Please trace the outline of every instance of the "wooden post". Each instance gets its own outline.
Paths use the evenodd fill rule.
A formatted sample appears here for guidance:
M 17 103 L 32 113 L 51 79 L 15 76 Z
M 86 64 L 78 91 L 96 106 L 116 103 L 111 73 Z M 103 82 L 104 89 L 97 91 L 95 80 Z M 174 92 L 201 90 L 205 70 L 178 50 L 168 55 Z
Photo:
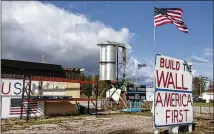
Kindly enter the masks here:
M 90 100 L 89 102 L 90 96 L 89 90 L 90 90 L 89 88 L 88 93 L 88 114 L 90 114 L 89 109 L 90 109 L 89 104 L 90 106 Z
M 29 75 L 30 79 L 29 77 L 29 87 L 27 97 L 28 102 L 27 105 L 27 123 L 29 121 L 30 111 L 31 106 L 30 103 L 31 95 L 30 97 L 31 91 L 31 85 L 32 79 L 31 75 Z
M 97 79 L 96 94 L 96 118 L 97 116 L 97 103 L 98 95 L 98 91 L 99 85 L 98 87 L 99 83 L 98 84 L 99 80 Z
M 22 95 L 21 109 L 20 119 L 22 119 L 23 115 L 23 114 L 24 102 L 23 104 L 25 97 L 24 99 L 24 94 L 26 90 L 25 87 L 25 83 L 26 75 L 24 75 L 23 82 Z

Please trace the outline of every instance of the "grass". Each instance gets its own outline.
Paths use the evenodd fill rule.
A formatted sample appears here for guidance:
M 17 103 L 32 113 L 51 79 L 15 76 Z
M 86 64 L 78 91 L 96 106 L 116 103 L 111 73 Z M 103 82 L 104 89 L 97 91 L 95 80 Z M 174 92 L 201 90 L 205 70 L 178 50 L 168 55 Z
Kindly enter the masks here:
M 32 125 L 36 125 L 47 124 L 57 124 L 63 122 L 64 119 L 52 118 L 48 119 L 42 118 L 44 119 L 32 119 L 27 122 L 25 121 L 27 120 L 22 119 L 21 121 L 20 119 L 8 120 L 6 125 L 2 125 L 2 132 L 10 130 L 15 130 L 17 126 L 18 126 L 18 127 L 23 129 Z
M 18 126 L 18 129 L 24 129 L 30 126 L 34 125 L 51 124 L 58 124 L 64 122 L 62 121 L 71 120 L 80 120 L 84 117 L 89 116 L 87 115 L 81 115 L 77 116 L 59 116 L 47 117 L 31 118 L 27 123 L 25 119 L 13 118 L 15 119 L 9 119 L 5 121 L 7 123 L 1 124 L 2 132 L 4 132 L 10 130 L 16 130 Z
M 210 107 L 214 107 L 214 103 L 193 103 L 193 106 L 203 106 Z
M 149 111 L 144 111 L 142 112 L 126 112 L 114 113 L 110 114 L 113 115 L 136 115 L 149 116 L 151 117 L 152 115 L 153 114 Z

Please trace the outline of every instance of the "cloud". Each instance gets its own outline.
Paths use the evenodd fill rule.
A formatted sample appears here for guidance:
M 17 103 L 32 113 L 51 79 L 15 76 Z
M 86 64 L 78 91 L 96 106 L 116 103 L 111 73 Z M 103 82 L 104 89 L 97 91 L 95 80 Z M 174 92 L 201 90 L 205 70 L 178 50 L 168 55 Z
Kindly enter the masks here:
M 191 59 L 189 59 L 195 62 L 202 63 L 207 63 L 211 62 L 207 60 L 197 56 L 191 56 Z
M 213 54 L 213 49 L 207 48 L 205 49 L 204 50 L 204 55 L 208 56 L 212 56 Z
M 145 84 L 151 86 L 152 86 L 152 82 L 154 81 L 154 72 L 153 68 L 154 62 L 153 63 L 154 59 L 152 58 L 142 58 L 142 60 L 138 60 L 136 59 L 132 56 L 131 56 L 127 65 L 127 70 L 126 68 L 127 75 L 126 77 L 131 80 L 135 81 L 137 78 L 137 84 Z M 147 65 L 147 67 L 143 67 L 137 70 L 137 65 L 140 63 L 142 63 Z
M 192 76 L 194 77 L 198 77 L 200 75 L 198 71 L 193 69 L 192 72 Z
M 66 11 L 51 4 L 43 3 L 36 1 L 11 1 L 13 2 L 6 1 L 2 1 L 2 57 L 10 59 L 31 61 L 36 62 L 40 62 L 43 54 L 48 63 L 59 64 L 65 67 L 73 67 L 84 68 L 87 70 L 100 67 L 97 63 L 99 60 L 99 47 L 95 44 L 109 40 L 128 44 L 132 41 L 134 34 L 130 32 L 128 28 L 122 28 L 118 31 L 117 31 L 100 21 L 92 21 L 82 14 L 75 14 L 70 11 Z M 127 54 L 130 58 L 127 64 L 127 76 L 132 76 L 134 72 L 133 71 L 139 61 L 135 57 L 131 56 L 132 52 L 131 46 L 127 45 Z M 145 82 L 149 82 L 149 78 L 151 77 L 150 71 L 145 70 L 146 68 L 139 70 L 138 78 Z M 149 70 L 152 70 L 148 67 Z

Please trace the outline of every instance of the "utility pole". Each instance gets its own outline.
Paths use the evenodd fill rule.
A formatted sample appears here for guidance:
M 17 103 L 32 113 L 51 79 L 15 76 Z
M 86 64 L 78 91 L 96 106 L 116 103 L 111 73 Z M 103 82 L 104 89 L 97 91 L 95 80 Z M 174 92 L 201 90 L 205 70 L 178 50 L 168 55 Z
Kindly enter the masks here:
M 95 81 L 95 70 L 97 69 L 93 69 L 92 76 L 93 74 L 93 82 Z M 94 83 L 93 83 L 92 88 L 92 98 L 94 95 Z
M 42 54 L 42 63 L 46 63 L 45 58 L 44 54 L 43 56 Z
M 200 80 L 200 96 L 201 94 L 201 86 L 202 80 Z

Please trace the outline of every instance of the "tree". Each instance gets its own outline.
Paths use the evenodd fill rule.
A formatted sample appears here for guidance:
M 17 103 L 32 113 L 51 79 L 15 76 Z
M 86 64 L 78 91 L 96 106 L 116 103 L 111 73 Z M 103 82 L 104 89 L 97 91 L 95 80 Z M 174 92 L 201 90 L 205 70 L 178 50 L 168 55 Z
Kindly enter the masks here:
M 83 95 L 88 96 L 89 93 L 91 96 L 92 84 L 81 84 L 80 87 L 81 91 L 80 94 Z M 86 76 L 83 74 L 82 73 L 81 80 L 86 81 L 92 81 L 92 76 Z
M 207 79 L 206 77 L 194 77 L 193 80 L 193 94 L 196 95 L 201 95 L 205 90 L 206 83 Z
M 209 88 L 211 89 L 214 88 L 214 82 L 213 82 L 210 80 Z
M 105 91 L 108 89 L 110 89 L 107 83 L 105 82 L 107 81 L 99 81 L 98 80 L 99 80 L 99 75 L 96 75 L 95 78 L 96 83 L 97 81 L 98 81 L 98 92 L 98 97 L 102 94 L 101 98 L 102 97 L 105 97 Z M 95 84 L 95 88 L 94 91 L 96 95 L 96 86 Z M 108 86 L 108 87 L 107 88 L 107 86 Z

